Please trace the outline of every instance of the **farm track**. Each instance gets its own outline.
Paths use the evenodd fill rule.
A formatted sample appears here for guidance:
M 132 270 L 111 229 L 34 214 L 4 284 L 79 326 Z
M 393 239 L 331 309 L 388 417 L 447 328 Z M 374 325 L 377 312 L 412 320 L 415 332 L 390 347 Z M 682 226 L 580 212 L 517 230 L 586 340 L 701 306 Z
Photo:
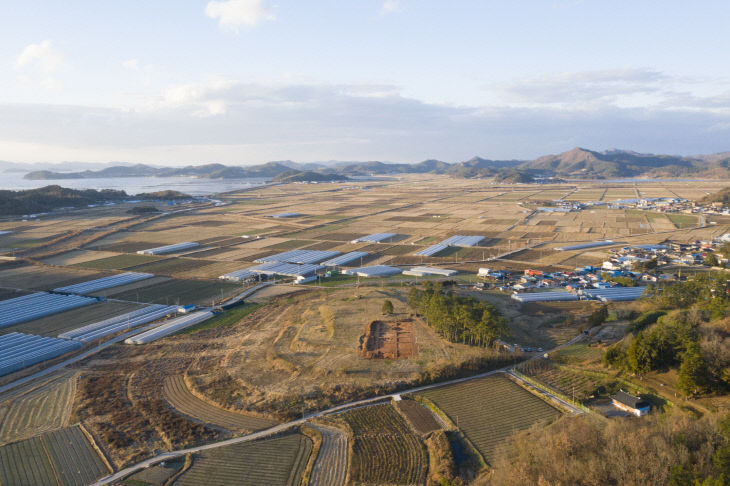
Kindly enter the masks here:
M 53 381 L 13 401 L 10 405 L 5 417 L 0 424 L 0 444 L 23 439 L 48 431 L 64 427 L 68 424 L 69 415 L 76 388 L 76 375 Z
M 314 486 L 340 486 L 344 485 L 347 478 L 348 460 L 348 441 L 347 434 L 343 431 L 336 427 L 317 424 L 310 424 L 310 426 L 320 432 L 322 439 L 322 443 L 311 473 L 309 485 Z
M 301 434 L 291 433 L 279 437 L 258 441 L 233 445 L 203 452 L 194 458 L 192 467 L 174 482 L 175 486 L 228 486 L 232 484 L 243 486 L 297 486 L 312 450 L 312 441 Z
M 89 484 L 108 472 L 108 470 L 79 427 L 77 426 L 55 431 L 0 447 L 0 484 L 6 485 L 43 486 L 57 485 L 62 486 L 81 486 Z
M 265 429 L 275 425 L 273 421 L 253 416 L 241 414 L 225 410 L 208 403 L 192 394 L 186 385 L 182 375 L 176 375 L 165 378 L 163 392 L 165 397 L 175 410 L 183 414 L 208 424 L 226 429 L 235 432 L 250 432 Z

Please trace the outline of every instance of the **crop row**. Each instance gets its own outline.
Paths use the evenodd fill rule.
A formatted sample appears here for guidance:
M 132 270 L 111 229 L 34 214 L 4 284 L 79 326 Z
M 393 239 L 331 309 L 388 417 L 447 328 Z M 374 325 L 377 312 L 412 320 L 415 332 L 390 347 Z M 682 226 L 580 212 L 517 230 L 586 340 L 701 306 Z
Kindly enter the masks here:
M 592 394 L 600 384 L 601 380 L 565 366 L 557 365 L 551 362 L 529 362 L 520 367 L 520 371 L 526 375 L 539 381 L 568 397 L 575 397 L 576 400 L 583 400 Z
M 551 421 L 561 415 L 558 410 L 502 375 L 496 375 L 461 383 L 437 388 L 426 391 L 421 394 L 441 409 L 463 432 L 489 463 L 493 463 L 512 434 L 518 431 L 526 429 L 536 423 Z
M 99 456 L 89 443 L 79 427 L 62 429 L 29 439 L 0 447 L 0 485 L 57 485 L 66 486 L 90 484 L 109 472 Z
M 302 434 L 292 433 L 278 437 L 252 442 L 246 442 L 204 451 L 194 457 L 193 466 L 176 481 L 177 486 L 207 485 L 212 486 L 226 486 L 232 484 L 258 486 L 294 486 L 298 484 L 312 449 L 312 441 Z
M 257 417 L 228 411 L 217 407 L 202 400 L 191 393 L 184 381 L 182 375 L 174 375 L 165 379 L 163 390 L 164 396 L 175 409 L 184 414 L 215 426 L 221 427 L 233 431 L 252 431 L 264 429 L 276 425 L 272 421 Z
M 389 403 L 356 409 L 341 415 L 353 432 L 353 441 L 350 478 L 354 483 L 386 484 L 422 484 L 425 480 L 428 460 L 425 448 L 422 442 L 410 429 L 405 421 Z

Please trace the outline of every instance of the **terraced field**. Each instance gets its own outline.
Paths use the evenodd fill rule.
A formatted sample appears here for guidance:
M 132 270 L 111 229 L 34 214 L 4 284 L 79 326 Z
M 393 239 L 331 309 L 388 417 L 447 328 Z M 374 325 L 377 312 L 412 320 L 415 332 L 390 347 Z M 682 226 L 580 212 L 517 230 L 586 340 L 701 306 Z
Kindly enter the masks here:
M 348 459 L 348 443 L 347 434 L 343 431 L 336 427 L 310 424 L 314 428 L 319 431 L 322 437 L 322 443 L 317 457 L 311 472 L 309 484 L 312 486 L 340 486 L 344 485 L 347 477 Z
M 547 361 L 532 361 L 524 364 L 517 369 L 523 374 L 540 382 L 570 398 L 574 398 L 579 401 L 589 397 L 604 381 L 602 374 L 587 372 L 551 362 Z
M 411 430 L 406 422 L 390 404 L 384 404 L 355 409 L 341 415 L 352 431 L 353 438 L 350 477 L 351 482 L 357 484 L 421 484 L 425 482 L 428 464 L 428 458 L 424 444 Z
M 420 395 L 430 400 L 444 412 L 463 432 L 489 463 L 493 464 L 499 453 L 500 448 L 514 432 L 526 429 L 536 423 L 552 421 L 561 414 L 558 410 L 500 374 L 456 384 L 427 390 Z
M 429 409 L 423 405 L 413 400 L 401 400 L 396 405 L 400 411 L 407 419 L 416 431 L 420 434 L 426 434 L 432 431 L 441 429 L 442 427 L 440 423 Z
M 78 426 L 73 426 L 0 447 L 0 484 L 5 485 L 46 486 L 57 485 L 62 486 L 87 485 L 110 472 Z
M 0 444 L 23 439 L 51 430 L 67 426 L 74 395 L 76 379 L 74 374 L 69 373 L 64 377 L 46 384 L 31 392 L 10 402 L 6 413 L 0 422 Z
M 196 455 L 193 460 L 193 466 L 175 482 L 175 486 L 228 486 L 234 484 L 242 486 L 297 486 L 312 450 L 312 441 L 300 433 L 291 433 L 275 438 L 237 444 L 204 451 Z
M 181 413 L 211 425 L 224 428 L 236 432 L 251 432 L 268 428 L 276 424 L 275 422 L 258 417 L 232 412 L 219 408 L 204 401 L 195 396 L 190 392 L 181 375 L 176 375 L 165 378 L 163 392 L 165 397 L 174 408 Z

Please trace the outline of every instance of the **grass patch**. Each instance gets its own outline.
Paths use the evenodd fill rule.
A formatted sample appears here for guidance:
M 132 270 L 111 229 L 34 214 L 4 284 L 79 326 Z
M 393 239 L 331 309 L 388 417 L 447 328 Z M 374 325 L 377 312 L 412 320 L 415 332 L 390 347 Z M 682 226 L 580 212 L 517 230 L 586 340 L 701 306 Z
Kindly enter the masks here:
M 679 229 L 693 227 L 697 226 L 698 222 L 698 216 L 690 214 L 674 213 L 667 213 L 666 215 L 669 220 Z
M 219 327 L 226 327 L 231 326 L 237 323 L 248 315 L 262 307 L 265 304 L 251 303 L 246 303 L 238 307 L 225 311 L 213 318 L 209 319 L 189 328 L 183 330 L 180 334 L 192 334 L 204 330 Z

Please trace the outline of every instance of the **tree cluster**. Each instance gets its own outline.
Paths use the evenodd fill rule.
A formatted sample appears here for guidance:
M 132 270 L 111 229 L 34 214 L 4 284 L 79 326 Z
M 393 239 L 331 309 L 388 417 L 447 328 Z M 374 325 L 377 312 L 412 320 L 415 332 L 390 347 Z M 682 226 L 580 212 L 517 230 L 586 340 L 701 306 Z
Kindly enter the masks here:
M 505 319 L 496 307 L 469 297 L 458 296 L 451 292 L 443 292 L 441 288 L 433 284 L 429 284 L 422 290 L 415 288 L 411 289 L 408 301 L 409 305 L 425 318 L 429 325 L 449 341 L 481 346 L 491 345 L 497 339 L 507 334 L 507 327 Z
M 621 420 L 609 420 L 591 415 L 564 418 L 549 427 L 537 427 L 517 435 L 510 448 L 495 465 L 495 472 L 488 484 L 511 486 L 530 484 L 537 485 L 554 485 L 591 486 L 596 485 L 717 486 L 730 485 L 730 421 L 711 416 L 697 419 L 677 414 L 664 417 L 653 416 Z

